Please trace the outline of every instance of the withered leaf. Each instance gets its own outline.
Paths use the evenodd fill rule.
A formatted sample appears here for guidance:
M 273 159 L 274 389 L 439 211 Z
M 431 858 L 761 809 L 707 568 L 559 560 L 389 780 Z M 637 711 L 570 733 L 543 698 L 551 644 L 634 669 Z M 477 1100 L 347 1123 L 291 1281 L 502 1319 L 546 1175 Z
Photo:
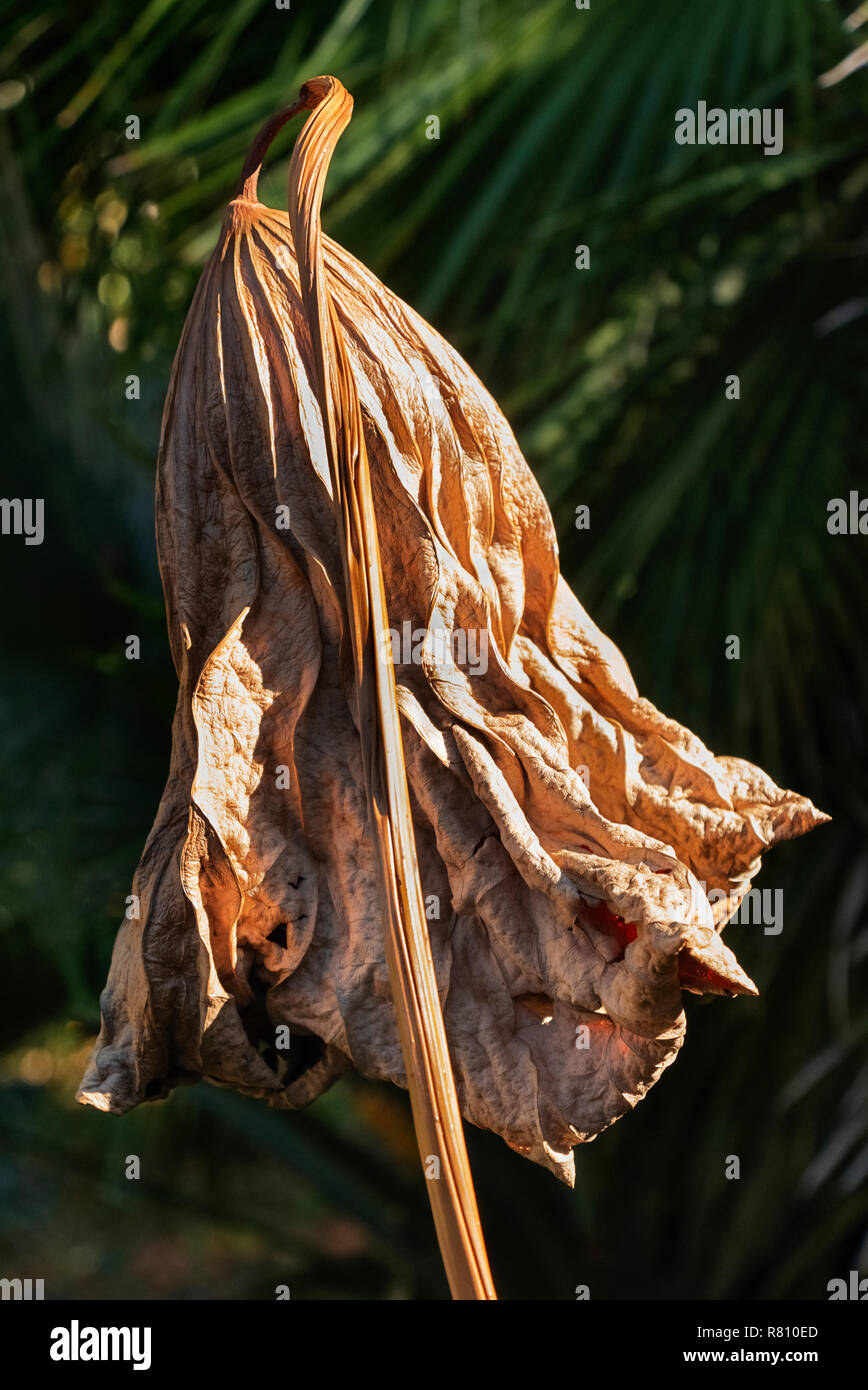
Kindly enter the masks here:
M 685 1034 L 681 992 L 756 993 L 719 933 L 751 885 L 764 850 L 827 819 L 809 803 L 740 758 L 714 757 L 697 737 L 640 697 L 624 659 L 561 579 L 551 514 L 503 416 L 469 367 L 426 322 L 331 239 L 322 238 L 324 272 L 361 410 L 381 555 L 422 892 L 460 1107 L 465 1117 L 572 1182 L 574 1145 L 592 1138 L 636 1103 L 675 1057 Z M 354 654 L 346 620 L 344 563 L 310 313 L 311 285 L 301 276 L 288 216 L 258 203 L 255 174 L 280 117 L 257 140 L 190 309 L 166 400 L 158 469 L 157 534 L 172 650 L 179 680 L 169 781 L 134 881 L 142 915 L 121 925 L 102 1002 L 102 1028 L 78 1098 L 118 1113 L 200 1075 L 291 1109 L 311 1102 L 346 1069 L 407 1084 L 384 946 L 384 912 L 368 809 Z M 295 223 L 315 224 L 327 157 L 295 180 Z M 273 1049 L 278 1024 L 290 1027 L 289 1052 Z M 324 101 L 307 124 L 332 118 Z

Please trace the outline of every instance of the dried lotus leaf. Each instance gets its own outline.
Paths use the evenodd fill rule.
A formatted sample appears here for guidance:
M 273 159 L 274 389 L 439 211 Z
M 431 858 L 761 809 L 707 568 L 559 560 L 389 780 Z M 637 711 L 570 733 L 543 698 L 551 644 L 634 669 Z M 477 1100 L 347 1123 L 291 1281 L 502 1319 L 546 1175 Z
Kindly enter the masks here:
M 433 329 L 339 245 L 322 237 L 323 272 L 361 412 L 390 626 L 416 853 L 433 960 L 461 1114 L 572 1183 L 573 1149 L 632 1108 L 675 1057 L 685 1035 L 682 990 L 728 994 L 757 992 L 719 935 L 774 843 L 802 834 L 827 817 L 745 760 L 714 756 L 697 737 L 640 697 L 623 656 L 595 625 L 560 575 L 554 526 L 545 500 L 501 412 L 469 367 Z M 384 909 L 364 766 L 366 695 L 359 692 L 345 604 L 345 566 L 309 296 L 287 215 L 257 202 L 254 175 L 275 126 L 272 122 L 253 151 L 188 315 L 166 401 L 158 467 L 157 532 L 170 638 L 179 684 L 169 781 L 134 882 L 142 918 L 122 923 L 102 1001 L 102 1028 L 78 1098 L 118 1113 L 198 1075 L 292 1109 L 310 1103 L 351 1066 L 367 1076 L 408 1084 L 384 944 Z M 278 1061 L 267 1048 L 278 1024 L 289 1025 L 294 1046 Z M 293 209 L 297 222 L 313 194 L 303 185 Z M 321 192 L 324 163 L 309 173 Z

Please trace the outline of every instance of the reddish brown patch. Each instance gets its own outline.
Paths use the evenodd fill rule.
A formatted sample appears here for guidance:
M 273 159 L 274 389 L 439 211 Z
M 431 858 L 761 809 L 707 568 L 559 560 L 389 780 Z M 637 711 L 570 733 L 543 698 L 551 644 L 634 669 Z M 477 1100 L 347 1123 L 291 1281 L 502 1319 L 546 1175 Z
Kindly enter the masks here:
M 687 950 L 683 950 L 678 957 L 678 966 L 679 982 L 683 988 L 704 993 L 724 993 L 731 996 L 746 992 L 728 977 L 723 976 L 698 962 Z
M 702 993 L 722 993 L 732 996 L 746 992 L 728 977 L 723 976 L 700 963 L 687 950 L 683 950 L 678 956 L 678 979 L 682 988 Z M 583 904 L 581 917 L 598 930 L 616 941 L 619 948 L 616 960 L 622 960 L 628 944 L 638 937 L 638 928 L 615 914 L 602 901 L 591 904 Z
M 619 953 L 616 959 L 622 959 L 627 945 L 638 937 L 638 928 L 615 914 L 602 902 L 599 901 L 592 905 L 583 904 L 581 915 L 597 930 L 613 938 L 619 944 Z

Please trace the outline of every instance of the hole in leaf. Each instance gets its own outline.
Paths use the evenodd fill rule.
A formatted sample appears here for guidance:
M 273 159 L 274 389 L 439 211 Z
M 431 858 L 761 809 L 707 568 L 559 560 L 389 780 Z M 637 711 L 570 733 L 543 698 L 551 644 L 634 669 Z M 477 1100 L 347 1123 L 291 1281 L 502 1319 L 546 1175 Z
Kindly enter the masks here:
M 287 949 L 287 924 L 283 922 L 278 924 L 268 936 L 268 941 L 272 942 L 282 949 Z

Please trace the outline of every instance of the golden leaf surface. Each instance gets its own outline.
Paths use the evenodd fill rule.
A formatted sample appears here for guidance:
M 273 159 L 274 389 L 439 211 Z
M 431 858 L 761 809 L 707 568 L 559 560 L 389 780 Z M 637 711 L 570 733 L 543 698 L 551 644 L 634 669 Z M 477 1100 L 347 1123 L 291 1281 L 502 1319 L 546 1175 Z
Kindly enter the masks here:
M 574 1149 L 633 1107 L 675 1057 L 685 1034 L 681 992 L 756 993 L 719 934 L 758 872 L 762 851 L 827 819 L 809 803 L 742 759 L 714 756 L 697 737 L 640 697 L 624 659 L 560 578 L 554 526 L 543 496 L 498 406 L 455 350 L 352 256 L 319 232 L 319 206 L 329 155 L 349 115 L 335 79 L 317 79 L 257 140 L 188 314 L 166 401 L 158 467 L 157 534 L 172 650 L 179 681 L 169 781 L 134 881 L 141 917 L 121 925 L 102 1002 L 102 1028 L 78 1098 L 118 1113 L 200 1075 L 291 1109 L 310 1103 L 347 1068 L 406 1087 L 409 1007 L 438 1067 L 437 1024 L 420 993 L 396 1009 L 394 980 L 423 979 L 425 960 L 395 962 L 395 941 L 418 943 L 420 894 L 401 869 L 415 855 L 460 1113 L 571 1183 Z M 257 202 L 256 177 L 267 143 L 289 113 L 315 105 L 296 147 L 290 179 L 290 217 Z M 402 742 L 415 847 L 400 816 Z M 392 654 L 400 736 L 389 726 Z M 273 1047 L 280 1024 L 292 1035 L 288 1052 Z

